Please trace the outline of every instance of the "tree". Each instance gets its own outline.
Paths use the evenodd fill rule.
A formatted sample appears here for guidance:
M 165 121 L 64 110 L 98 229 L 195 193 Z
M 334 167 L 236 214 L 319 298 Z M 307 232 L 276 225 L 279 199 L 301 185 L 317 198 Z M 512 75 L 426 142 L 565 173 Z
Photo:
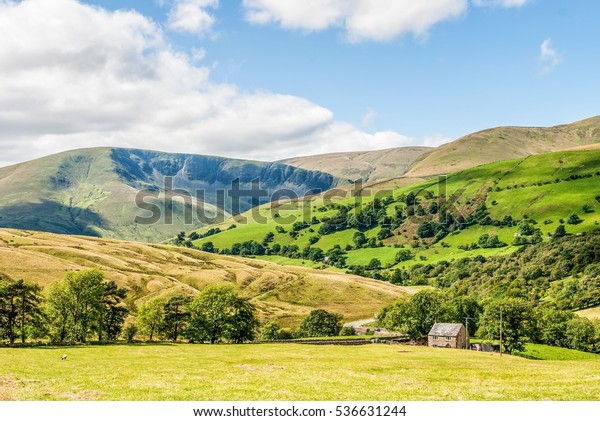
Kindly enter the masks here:
M 85 271 L 68 273 L 64 280 L 54 285 L 49 291 L 47 311 L 51 324 L 51 335 L 57 340 L 63 342 L 68 339 L 72 341 L 85 342 L 92 333 L 96 332 L 100 341 L 105 339 L 116 340 L 121 331 L 124 320 L 128 313 L 127 309 L 122 305 L 122 300 L 126 298 L 126 290 L 118 287 L 114 281 L 105 281 L 102 272 L 96 269 L 85 270 Z
M 578 215 L 573 213 L 574 214 L 570 214 L 567 221 L 568 224 L 575 225 L 582 223 L 583 221 Z
M 358 248 L 362 248 L 367 242 L 368 241 L 364 233 L 357 231 L 353 236 L 353 241 L 357 249 Z
M 500 339 L 500 326 L 502 326 L 502 338 L 504 347 L 507 353 L 511 353 L 515 351 L 523 351 L 526 341 L 530 339 L 535 323 L 533 309 L 531 304 L 523 299 L 517 298 L 506 298 L 489 302 L 484 307 L 484 312 L 480 324 L 479 335 L 488 339 Z M 502 324 L 499 323 L 502 318 Z
M 303 321 L 299 329 L 303 337 L 322 337 L 337 336 L 341 329 L 342 325 L 342 317 L 340 314 L 332 313 L 322 309 L 318 309 L 310 312 L 308 316 Z
M 2 336 L 8 338 L 10 344 L 14 343 L 19 336 L 23 344 L 28 336 L 28 331 L 35 326 L 39 326 L 42 318 L 41 302 L 42 298 L 40 294 L 42 288 L 38 285 L 21 280 L 15 281 L 0 281 L 0 327 Z
M 414 255 L 407 249 L 403 249 L 403 250 L 398 251 L 395 257 L 396 264 L 397 263 L 408 261 L 413 259 Z
M 593 322 L 588 319 L 580 317 L 575 317 L 567 322 L 566 336 L 568 347 L 573 349 L 577 349 L 583 351 L 590 352 L 599 351 L 595 348 L 598 346 L 597 339 L 597 333 Z
M 369 263 L 366 268 L 368 270 L 376 270 L 381 269 L 382 265 L 380 260 L 376 258 L 373 258 Z
M 140 307 L 137 319 L 137 324 L 140 331 L 148 337 L 151 342 L 155 334 L 159 333 L 159 329 L 163 322 L 164 318 L 164 302 L 160 299 L 156 299 L 147 302 Z
M 213 242 L 209 241 L 207 242 L 202 244 L 201 247 L 201 251 L 207 252 L 209 253 L 213 253 L 215 252 L 215 248 Z
M 392 231 L 389 228 L 385 227 L 381 229 L 377 235 L 378 240 L 383 240 L 392 237 L 393 235 Z
M 570 311 L 559 310 L 553 306 L 546 306 L 536 310 L 536 319 L 538 323 L 537 332 L 535 339 L 544 344 L 561 347 L 569 347 L 570 345 L 567 336 L 567 328 L 569 321 L 573 319 L 575 314 Z
M 103 289 L 101 306 L 99 306 L 99 312 L 97 322 L 98 340 L 101 342 L 104 338 L 104 334 L 106 334 L 106 339 L 110 341 L 115 341 L 120 334 L 125 320 L 129 312 L 122 304 L 122 300 L 126 298 L 127 292 L 125 288 L 119 288 L 114 281 L 103 282 Z
M 240 343 L 254 338 L 254 333 L 258 325 L 258 321 L 254 315 L 254 307 L 245 299 L 237 296 L 234 290 L 229 286 L 215 286 L 206 289 L 193 299 L 189 306 L 190 316 L 189 326 L 185 334 L 191 341 L 202 342 L 207 341 L 213 344 L 220 341 L 228 340 L 235 343 Z
M 564 225 L 559 225 L 556 229 L 553 235 L 554 238 L 561 238 L 566 236 L 567 234 Z
M 162 322 L 159 327 L 164 336 L 170 340 L 176 341 L 181 334 L 186 329 L 190 314 L 187 307 L 191 301 L 191 297 L 179 295 L 172 297 L 164 304 Z
M 262 327 L 260 334 L 260 338 L 263 340 L 271 341 L 272 340 L 276 340 L 280 339 L 279 331 L 281 330 L 280 326 L 275 322 L 269 322 Z

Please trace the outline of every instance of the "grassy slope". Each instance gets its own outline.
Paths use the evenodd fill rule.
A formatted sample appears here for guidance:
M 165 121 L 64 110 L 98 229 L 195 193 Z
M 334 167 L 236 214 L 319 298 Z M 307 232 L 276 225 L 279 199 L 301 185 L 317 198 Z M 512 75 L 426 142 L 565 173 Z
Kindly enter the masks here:
M 405 147 L 384 150 L 364 152 L 334 153 L 321 155 L 291 158 L 281 161 L 290 165 L 309 170 L 323 171 L 332 174 L 338 178 L 352 181 L 360 179 L 367 181 L 371 181 L 398 177 L 406 173 L 412 166 L 416 162 L 429 154 L 434 149 L 425 147 Z
M 545 237 L 574 211 L 584 220 L 580 225 L 567 225 L 567 231 L 574 234 L 592 229 L 600 223 L 600 205 L 594 197 L 600 193 L 598 186 L 600 177 L 584 178 L 579 180 L 554 182 L 557 178 L 561 180 L 575 174 L 595 173 L 600 170 L 600 150 L 560 152 L 520 159 L 489 164 L 452 174 L 444 181 L 434 179 L 414 185 L 393 189 L 394 197 L 413 191 L 430 190 L 436 194 L 459 195 L 455 205 L 460 209 L 466 209 L 478 200 L 485 200 L 492 218 L 501 219 L 507 215 L 520 220 L 526 215 L 536 220 Z M 296 241 L 286 233 L 276 233 L 275 227 L 280 224 L 289 233 L 293 222 L 302 219 L 309 220 L 315 215 L 318 219 L 335 214 L 336 210 L 319 211 L 325 199 L 320 196 L 289 204 L 268 204 L 220 225 L 224 232 L 195 242 L 199 246 L 211 240 L 217 248 L 230 247 L 233 243 L 253 240 L 260 241 L 269 232 L 275 233 L 275 242 L 282 245 L 297 244 L 301 249 L 309 244 L 309 238 L 317 235 L 320 223 L 302 231 Z M 443 240 L 451 247 L 443 247 L 439 244 L 414 250 L 418 259 L 399 264 L 398 267 L 405 267 L 424 262 L 433 262 L 477 255 L 489 256 L 500 253 L 509 253 L 517 248 L 511 246 L 499 249 L 481 249 L 466 252 L 457 247 L 461 245 L 476 242 L 482 234 L 497 234 L 501 240 L 509 244 L 513 241 L 517 227 L 502 228 L 476 225 L 454 235 L 450 235 Z M 405 223 L 394 238 L 385 241 L 386 248 L 351 250 L 348 254 L 348 265 L 366 264 L 375 256 L 385 264 L 393 262 L 397 249 L 392 246 L 397 242 L 409 246 L 416 229 L 416 224 Z M 336 244 L 343 246 L 352 243 L 353 229 L 321 237 L 314 246 L 326 250 Z M 336 203 L 351 204 L 355 201 L 346 190 L 339 190 L 338 196 L 332 200 Z M 299 264 L 302 262 L 276 257 L 268 257 L 281 263 Z M 377 193 L 374 187 L 362 203 L 369 203 Z M 581 208 L 586 204 L 594 208 L 592 213 L 584 214 Z M 375 236 L 379 228 L 366 232 L 367 237 Z M 235 229 L 225 230 L 234 222 L 238 225 Z M 394 202 L 387 208 L 390 212 L 398 203 Z M 495 192 L 496 186 L 503 190 Z
M 487 130 L 469 135 L 448 144 L 442 145 L 411 168 L 406 175 L 413 177 L 421 177 L 448 173 L 472 167 L 476 165 L 562 150 L 589 144 L 600 143 L 600 116 L 567 125 L 545 128 L 504 127 Z
M 196 345 L 145 345 L 63 348 L 0 349 L 0 399 L 41 400 L 350 400 L 368 401 L 389 400 L 595 400 L 600 400 L 600 358 L 575 361 L 536 361 L 507 355 L 501 356 L 469 351 L 385 345 L 369 345 L 352 347 L 281 344 L 208 346 Z M 67 361 L 60 361 L 63 353 L 69 354 Z
M 363 278 L 296 267 L 285 267 L 260 261 L 219 256 L 186 249 L 110 240 L 0 229 L 0 276 L 37 282 L 45 287 L 63 278 L 68 271 L 96 267 L 101 269 L 107 277 L 130 289 L 130 300 L 139 306 L 148 299 L 180 293 L 193 294 L 210 284 L 232 284 L 258 308 L 260 317 L 264 320 L 278 320 L 283 326 L 294 326 L 313 309 L 322 308 L 341 313 L 347 321 L 368 318 L 401 295 L 409 291 L 399 287 Z

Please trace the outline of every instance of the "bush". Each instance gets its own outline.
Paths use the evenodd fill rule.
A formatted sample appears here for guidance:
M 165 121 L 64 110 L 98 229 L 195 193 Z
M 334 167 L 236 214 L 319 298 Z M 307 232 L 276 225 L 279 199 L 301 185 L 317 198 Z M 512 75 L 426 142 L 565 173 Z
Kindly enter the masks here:
M 133 324 L 128 324 L 124 329 L 124 336 L 127 343 L 131 343 L 133 342 L 138 331 L 138 330 L 137 326 Z
M 350 326 L 345 326 L 344 328 L 343 326 L 339 333 L 339 336 L 355 336 L 356 334 L 354 327 Z

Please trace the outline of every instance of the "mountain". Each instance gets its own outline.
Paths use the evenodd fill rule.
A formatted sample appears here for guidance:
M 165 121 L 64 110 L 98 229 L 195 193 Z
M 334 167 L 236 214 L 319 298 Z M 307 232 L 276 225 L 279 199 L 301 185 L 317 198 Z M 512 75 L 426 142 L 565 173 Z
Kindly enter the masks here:
M 470 135 L 434 149 L 421 147 L 388 149 L 380 151 L 328 154 L 294 158 L 272 163 L 198 155 L 166 153 L 133 149 L 99 148 L 70 151 L 0 169 L 0 227 L 38 230 L 58 233 L 87 235 L 153 242 L 163 241 L 179 233 L 214 224 L 265 203 L 284 197 L 303 197 L 337 187 L 344 191 L 352 191 L 356 180 L 363 179 L 361 195 L 366 196 L 377 190 L 393 190 L 422 182 L 428 178 L 507 159 L 521 158 L 554 151 L 594 149 L 600 142 L 600 116 L 580 122 L 548 128 L 528 128 L 508 127 L 492 129 Z M 252 184 L 256 180 L 261 180 L 259 185 Z
M 77 234 L 147 241 L 161 241 L 183 230 L 188 231 L 229 215 L 245 211 L 258 204 L 268 202 L 275 191 L 286 189 L 299 196 L 311 191 L 323 191 L 335 186 L 337 182 L 330 174 L 300 169 L 285 164 L 238 160 L 208 156 L 164 153 L 139 150 L 108 148 L 95 148 L 66 152 L 0 169 L 0 227 L 29 229 L 68 234 Z M 260 180 L 261 197 L 231 197 L 232 185 L 237 179 L 239 191 L 250 191 L 253 180 Z M 160 213 L 160 218 L 150 222 L 149 217 Z
M 261 261 L 209 254 L 189 249 L 78 236 L 73 236 L 8 229 L 0 229 L 0 278 L 11 280 L 23 279 L 40 284 L 44 288 L 64 278 L 67 272 L 93 268 L 102 270 L 106 278 L 128 289 L 127 304 L 133 311 L 147 301 L 162 296 L 167 297 L 177 294 L 194 294 L 210 285 L 230 284 L 255 305 L 261 319 L 276 320 L 283 326 L 296 326 L 312 309 L 321 308 L 341 313 L 347 321 L 369 318 L 383 307 L 403 295 L 412 292 L 408 289 L 351 275 L 321 272 L 306 268 L 281 266 Z
M 450 143 L 440 146 L 411 167 L 406 173 L 406 177 L 424 177 L 450 173 L 483 164 L 570 149 L 582 146 L 600 143 L 600 117 L 594 117 L 589 119 L 570 124 L 545 128 L 531 127 L 503 127 L 491 129 L 468 135 Z
M 320 171 L 328 173 L 340 179 L 350 182 L 361 179 L 365 182 L 399 177 L 407 173 L 416 162 L 423 159 L 435 149 L 424 147 L 403 147 L 383 150 L 363 152 L 337 153 L 292 158 L 281 161 L 286 164 L 312 171 Z

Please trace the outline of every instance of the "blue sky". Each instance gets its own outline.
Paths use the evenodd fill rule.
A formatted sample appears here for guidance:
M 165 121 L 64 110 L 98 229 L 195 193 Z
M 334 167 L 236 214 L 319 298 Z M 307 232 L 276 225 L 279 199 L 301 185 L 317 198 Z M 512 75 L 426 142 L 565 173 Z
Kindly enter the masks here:
M 19 133 L 18 125 L 11 131 L 37 146 L 25 149 L 32 155 L 72 148 L 72 144 L 126 146 L 265 159 L 277 159 L 293 155 L 420 144 L 435 145 L 481 129 L 503 125 L 551 125 L 567 123 L 599 114 L 600 28 L 597 24 L 600 8 L 598 1 L 506 0 L 428 0 L 411 9 L 409 0 L 241 0 L 86 1 L 94 9 L 72 0 L 45 0 L 64 12 L 55 18 L 64 19 L 62 45 L 46 44 L 47 53 L 65 49 L 65 40 L 81 37 L 75 17 L 94 20 L 87 45 L 72 47 L 84 57 L 94 48 L 104 51 L 121 50 L 120 40 L 93 39 L 96 14 L 102 14 L 114 31 L 145 32 L 144 57 L 119 59 L 139 63 L 155 52 L 168 52 L 170 60 L 182 59 L 180 80 L 187 81 L 190 74 L 200 71 L 202 80 L 176 86 L 177 80 L 157 79 L 157 90 L 172 89 L 161 97 L 174 98 L 151 107 L 152 97 L 139 106 L 120 79 L 105 89 L 113 92 L 108 100 L 99 101 L 99 108 L 117 98 L 124 115 L 82 115 L 94 128 L 72 127 L 61 133 L 49 130 L 77 109 L 48 112 L 49 124 L 34 133 Z M 158 115 L 186 114 L 188 119 L 177 117 L 177 130 L 153 117 L 154 125 L 125 117 L 135 109 Z M 27 13 L 45 12 L 40 0 L 13 3 L 0 0 L 2 6 L 26 19 Z M 78 89 L 86 93 L 92 80 L 115 80 L 113 76 L 77 69 Z M 187 89 L 196 93 L 181 113 L 181 93 Z M 158 75 L 173 63 L 151 64 Z M 72 67 L 70 61 L 56 64 L 57 72 Z M 215 105 L 215 110 L 193 114 L 193 110 Z M 26 152 L 12 157 L 12 161 L 28 157 Z M 129 15 L 127 19 L 114 18 L 123 11 Z

